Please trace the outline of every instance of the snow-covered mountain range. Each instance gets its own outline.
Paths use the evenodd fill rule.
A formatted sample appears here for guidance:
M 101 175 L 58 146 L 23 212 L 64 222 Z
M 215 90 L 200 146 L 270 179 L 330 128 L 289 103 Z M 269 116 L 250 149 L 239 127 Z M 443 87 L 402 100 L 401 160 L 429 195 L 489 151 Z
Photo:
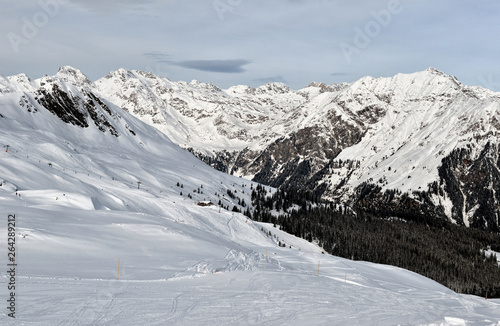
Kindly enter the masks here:
M 213 85 L 197 82 L 173 82 L 146 72 L 119 69 L 91 84 L 83 77 L 76 78 L 80 84 L 95 88 L 98 94 L 163 132 L 174 142 L 196 154 L 200 158 L 220 170 L 276 187 L 309 191 L 317 197 L 341 202 L 382 215 L 399 216 L 429 216 L 451 220 L 460 224 L 498 231 L 500 214 L 496 194 L 500 189 L 498 134 L 500 127 L 500 94 L 483 88 L 463 85 L 455 78 L 430 67 L 425 71 L 386 78 L 365 77 L 351 84 L 331 85 L 312 83 L 302 90 L 292 90 L 282 83 L 272 83 L 256 88 L 237 86 L 222 90 Z
M 193 153 L 205 162 L 222 171 L 276 187 L 309 192 L 315 197 L 336 201 L 380 215 L 410 218 L 435 218 L 448 219 L 459 224 L 498 231 L 500 215 L 497 194 L 500 188 L 498 133 L 500 126 L 500 94 L 483 88 L 463 85 L 455 78 L 432 68 L 412 74 L 400 74 L 391 78 L 363 78 L 351 84 L 329 85 L 314 83 L 303 89 L 295 91 L 280 83 L 272 83 L 256 88 L 237 86 L 222 90 L 213 85 L 197 82 L 174 82 L 147 72 L 119 69 L 93 83 L 80 71 L 71 67 L 62 67 L 56 75 L 33 81 L 24 75 L 5 77 L 0 86 L 3 93 L 16 91 L 36 93 L 34 100 L 76 125 L 85 126 L 84 116 L 66 107 L 70 103 L 82 105 L 102 131 L 117 133 L 104 117 L 106 106 L 98 103 L 112 103 L 166 134 L 170 140 Z M 18 102 L 29 109 L 32 104 L 25 95 Z M 72 96 L 72 88 L 78 89 L 82 96 Z M 96 103 L 102 110 L 93 110 Z
M 316 245 L 284 233 L 270 225 L 253 222 L 240 214 L 216 207 L 203 207 L 196 205 L 199 201 L 219 201 L 229 208 L 237 204 L 237 199 L 224 195 L 228 190 L 250 203 L 250 189 L 256 187 L 253 182 L 216 171 L 180 148 L 162 133 L 114 104 L 111 98 L 103 95 L 100 82 L 92 83 L 77 69 L 63 67 L 55 76 L 32 80 L 23 75 L 0 78 L 0 187 L 1 248 L 4 265 L 8 264 L 9 247 L 15 248 L 15 271 L 1 274 L 2 300 L 16 299 L 0 310 L 0 324 L 5 325 L 166 325 L 262 325 L 300 324 L 317 325 L 375 324 L 443 325 L 498 325 L 500 318 L 500 301 L 458 294 L 422 276 L 394 267 L 348 260 L 324 254 Z M 8 215 L 15 216 L 15 230 L 7 229 Z M 234 149 L 243 145 L 234 140 Z M 143 76 L 139 72 L 127 73 L 136 76 Z

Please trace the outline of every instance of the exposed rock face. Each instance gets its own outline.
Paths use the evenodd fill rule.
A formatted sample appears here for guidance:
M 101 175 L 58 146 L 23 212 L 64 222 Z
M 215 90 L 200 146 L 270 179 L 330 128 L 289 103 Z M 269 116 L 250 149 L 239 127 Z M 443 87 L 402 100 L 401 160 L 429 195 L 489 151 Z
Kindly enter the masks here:
M 459 223 L 463 222 L 473 227 L 493 230 L 499 232 L 499 199 L 496 194 L 500 192 L 500 169 L 499 145 L 487 142 L 477 157 L 470 148 L 462 148 L 454 151 L 443 160 L 443 164 L 439 169 L 440 181 L 443 188 L 449 197 L 453 205 L 451 211 L 451 217 Z
M 112 113 L 103 101 L 87 90 L 82 90 L 81 93 L 85 98 L 76 97 L 72 97 L 71 93 L 63 91 L 57 84 L 53 84 L 51 88 L 46 87 L 37 90 L 35 99 L 43 106 L 66 123 L 70 123 L 85 128 L 89 126 L 88 122 L 89 117 L 102 132 L 109 130 L 111 134 L 117 137 L 119 136 L 117 131 L 110 123 L 104 113 L 105 112 L 112 116 Z
M 93 123 L 99 130 L 105 133 L 109 131 L 111 135 L 118 137 L 119 133 L 113 124 L 120 117 L 115 113 L 113 113 L 103 99 L 99 96 L 95 94 L 95 87 L 91 81 L 80 71 L 71 67 L 61 67 L 58 73 L 53 77 L 45 76 L 37 80 L 31 80 L 26 75 L 21 75 L 9 77 L 0 82 L 0 87 L 4 93 L 20 93 L 19 106 L 26 109 L 29 113 L 35 113 L 39 111 L 39 107 L 43 107 L 63 121 L 63 122 L 87 129 Z
M 75 103 L 66 92 L 62 91 L 57 84 L 52 86 L 50 90 L 43 88 L 39 89 L 36 94 L 37 94 L 36 100 L 48 110 L 65 122 L 70 123 L 82 127 L 88 127 L 87 117 L 88 113 L 80 111 L 79 103 Z
M 426 220 L 430 218 L 445 219 L 451 218 L 455 223 L 482 229 L 486 229 L 496 232 L 500 231 L 499 201 L 496 195 L 500 189 L 500 167 L 499 146 L 488 141 L 480 152 L 475 155 L 471 146 L 454 150 L 449 155 L 442 159 L 442 164 L 439 168 L 439 180 L 429 184 L 427 189 L 422 191 L 415 191 L 411 194 L 398 192 L 397 190 L 387 190 L 383 191 L 381 187 L 371 183 L 363 184 L 356 189 L 355 206 L 363 210 L 377 213 L 382 216 L 392 215 L 399 217 Z

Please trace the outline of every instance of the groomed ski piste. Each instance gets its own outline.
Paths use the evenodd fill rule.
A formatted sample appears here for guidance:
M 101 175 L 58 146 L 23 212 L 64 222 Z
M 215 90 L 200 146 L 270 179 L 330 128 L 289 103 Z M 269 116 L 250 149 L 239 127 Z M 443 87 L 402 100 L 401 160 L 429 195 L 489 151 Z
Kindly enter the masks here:
M 99 131 L 91 122 L 87 129 L 64 123 L 36 102 L 30 102 L 38 111 L 31 112 L 19 106 L 20 92 L 0 94 L 0 252 L 2 268 L 0 290 L 0 324 L 5 325 L 500 325 L 500 300 L 458 294 L 431 280 L 411 272 L 394 267 L 344 259 L 324 254 L 316 245 L 281 232 L 272 225 L 256 223 L 239 214 L 215 206 L 201 207 L 195 204 L 200 201 L 222 202 L 232 208 L 232 199 L 224 195 L 229 188 L 249 204 L 252 182 L 217 172 L 170 142 L 164 135 L 110 104 L 116 118 L 110 118 L 120 137 Z M 10 290 L 8 229 L 8 214 L 15 215 L 15 289 Z M 15 304 L 8 302 L 14 296 Z

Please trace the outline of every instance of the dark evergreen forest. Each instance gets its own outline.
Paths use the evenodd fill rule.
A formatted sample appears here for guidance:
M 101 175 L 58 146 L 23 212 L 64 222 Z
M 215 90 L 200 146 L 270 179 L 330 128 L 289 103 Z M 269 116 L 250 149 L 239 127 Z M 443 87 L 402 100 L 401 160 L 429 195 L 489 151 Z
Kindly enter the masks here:
M 313 195 L 290 191 L 279 190 L 270 197 L 263 185 L 252 190 L 253 213 L 248 207 L 244 213 L 256 221 L 272 223 L 284 231 L 310 241 L 317 241 L 326 253 L 350 259 L 391 265 L 407 269 L 430 278 L 459 293 L 470 294 L 491 298 L 500 298 L 500 269 L 495 255 L 485 256 L 485 250 L 489 248 L 495 251 L 500 252 L 500 235 L 491 232 L 455 225 L 447 221 L 434 218 L 422 219 L 421 215 L 414 217 L 408 214 L 403 217 L 385 218 L 375 216 L 362 210 L 357 211 L 317 201 Z M 272 210 L 280 212 L 279 216 L 271 215 Z

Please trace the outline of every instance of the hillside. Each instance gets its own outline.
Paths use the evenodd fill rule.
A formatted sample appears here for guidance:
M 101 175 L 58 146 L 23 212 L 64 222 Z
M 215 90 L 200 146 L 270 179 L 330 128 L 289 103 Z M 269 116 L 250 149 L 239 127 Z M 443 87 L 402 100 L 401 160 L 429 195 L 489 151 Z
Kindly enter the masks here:
M 95 85 L 74 69 L 63 68 L 56 76 L 33 80 L 21 75 L 0 79 L 0 143 L 4 149 L 0 153 L 0 199 L 3 222 L 1 228 L 3 264 L 8 264 L 8 215 L 15 215 L 15 288 L 7 291 L 12 279 L 2 273 L 2 299 L 15 298 L 15 321 L 7 315 L 12 312 L 4 308 L 0 312 L 1 324 L 50 325 L 185 325 L 189 324 L 250 325 L 306 324 L 317 325 L 376 324 L 447 325 L 497 325 L 500 320 L 500 301 L 458 294 L 424 277 L 395 267 L 348 260 L 324 254 L 316 245 L 284 233 L 268 224 L 256 223 L 240 214 L 216 207 L 199 207 L 198 201 L 219 201 L 230 209 L 239 203 L 228 195 L 228 190 L 249 203 L 253 182 L 216 171 L 177 146 L 158 130 L 145 124 L 98 94 Z

